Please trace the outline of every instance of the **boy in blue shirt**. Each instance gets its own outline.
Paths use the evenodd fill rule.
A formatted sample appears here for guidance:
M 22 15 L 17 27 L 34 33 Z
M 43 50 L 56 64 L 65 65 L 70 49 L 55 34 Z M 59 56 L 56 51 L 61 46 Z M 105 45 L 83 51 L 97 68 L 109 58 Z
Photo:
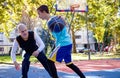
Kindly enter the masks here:
M 71 55 L 72 45 L 72 41 L 70 36 L 67 30 L 66 24 L 63 19 L 59 16 L 53 16 L 51 17 L 49 13 L 48 6 L 44 5 L 41 5 L 37 10 L 40 18 L 44 20 L 47 20 L 48 29 L 50 30 L 53 36 L 56 40 L 56 46 L 60 46 L 60 47 L 57 52 L 56 55 L 55 59 L 56 61 L 61 63 L 63 59 L 65 62 L 67 67 L 68 66 L 70 68 L 79 75 L 80 78 L 85 78 L 84 74 L 83 74 L 77 66 L 72 63 Z M 53 61 L 52 61 L 53 63 L 55 62 Z

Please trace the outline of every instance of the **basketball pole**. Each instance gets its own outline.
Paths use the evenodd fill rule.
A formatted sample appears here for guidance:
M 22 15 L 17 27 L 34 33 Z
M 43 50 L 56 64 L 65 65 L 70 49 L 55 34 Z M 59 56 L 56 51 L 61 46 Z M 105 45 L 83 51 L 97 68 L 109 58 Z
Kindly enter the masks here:
M 72 18 L 69 24 L 69 28 L 68 33 L 70 33 L 71 26 L 74 18 L 75 12 L 71 12 Z
M 88 33 L 89 35 L 88 28 L 88 19 L 87 14 L 88 16 L 88 12 L 87 10 L 85 13 L 85 19 L 86 17 L 85 21 L 87 32 L 87 42 L 88 46 L 87 44 L 88 52 L 88 60 L 91 60 L 91 56 L 90 49 L 89 37 Z M 88 11 L 88 6 L 87 5 L 87 9 Z

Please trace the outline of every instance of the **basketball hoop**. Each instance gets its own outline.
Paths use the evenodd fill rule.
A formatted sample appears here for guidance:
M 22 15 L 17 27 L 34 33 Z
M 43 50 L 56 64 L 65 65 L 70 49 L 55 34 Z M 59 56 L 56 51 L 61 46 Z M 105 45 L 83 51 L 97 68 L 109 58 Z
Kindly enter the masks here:
M 87 1 L 88 0 L 56 0 L 56 11 L 61 12 L 72 12 L 70 11 L 79 12 L 88 12 Z
M 70 6 L 70 10 L 73 11 L 81 6 L 78 4 L 73 4 L 71 5 Z

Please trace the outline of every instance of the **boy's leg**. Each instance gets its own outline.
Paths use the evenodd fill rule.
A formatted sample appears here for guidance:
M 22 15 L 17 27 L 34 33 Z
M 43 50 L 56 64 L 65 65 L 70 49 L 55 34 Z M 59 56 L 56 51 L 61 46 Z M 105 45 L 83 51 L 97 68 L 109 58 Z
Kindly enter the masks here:
M 28 76 L 27 76 L 29 68 L 30 62 L 29 60 L 31 55 L 27 53 L 24 55 L 24 58 L 22 62 L 22 78 L 28 78 Z
M 38 56 L 37 57 L 37 58 L 41 63 L 47 71 L 52 78 L 58 78 L 53 76 L 55 75 L 52 73 L 57 73 L 52 70 L 54 69 L 51 69 L 51 67 L 54 63 L 53 61 L 53 63 L 49 61 L 48 60 L 44 53 L 42 52 L 40 52 Z
M 80 78 L 85 78 L 84 74 L 80 71 L 80 69 L 71 62 L 72 58 L 71 60 L 71 53 L 72 45 L 69 45 L 65 47 L 67 49 L 62 51 L 66 51 L 64 53 L 65 57 L 64 55 L 64 60 L 67 66 L 72 69 L 72 70 L 80 76 Z
M 84 74 L 81 72 L 79 68 L 72 63 L 68 65 L 66 65 L 70 68 L 76 73 L 81 77 L 79 78 L 85 78 Z

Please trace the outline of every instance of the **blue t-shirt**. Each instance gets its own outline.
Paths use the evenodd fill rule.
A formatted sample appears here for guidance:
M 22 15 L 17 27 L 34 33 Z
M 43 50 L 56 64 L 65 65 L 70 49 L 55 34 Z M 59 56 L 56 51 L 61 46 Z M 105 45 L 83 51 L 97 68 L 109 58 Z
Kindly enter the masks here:
M 50 28 L 51 25 L 55 25 L 54 26 L 52 33 L 53 36 L 56 40 L 56 46 L 60 45 L 61 46 L 66 46 L 72 44 L 72 41 L 70 35 L 67 30 L 67 27 L 65 25 L 66 25 L 63 19 L 62 20 L 60 16 L 60 19 L 58 16 L 54 16 L 50 18 L 47 23 L 48 24 L 48 28 Z M 63 25 L 65 26 L 63 27 L 61 27 L 58 25 L 60 24 Z M 58 23 L 59 23 L 59 24 L 58 24 Z

